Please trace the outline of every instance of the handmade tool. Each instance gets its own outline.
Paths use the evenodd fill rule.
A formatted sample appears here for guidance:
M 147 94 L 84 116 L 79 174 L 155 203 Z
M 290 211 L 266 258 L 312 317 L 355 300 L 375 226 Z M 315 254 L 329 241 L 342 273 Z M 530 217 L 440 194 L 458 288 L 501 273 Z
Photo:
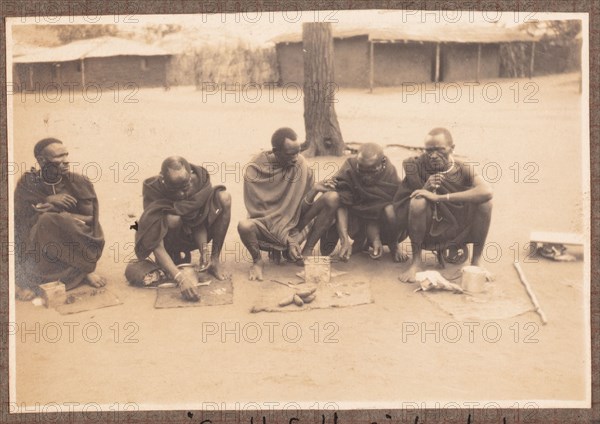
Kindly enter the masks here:
M 534 292 L 525 276 L 525 275 L 519 263 L 514 261 L 514 266 L 519 276 L 521 282 L 524 286 L 535 309 L 534 310 L 540 317 L 543 325 L 547 325 L 547 319 L 545 314 L 541 308 Z

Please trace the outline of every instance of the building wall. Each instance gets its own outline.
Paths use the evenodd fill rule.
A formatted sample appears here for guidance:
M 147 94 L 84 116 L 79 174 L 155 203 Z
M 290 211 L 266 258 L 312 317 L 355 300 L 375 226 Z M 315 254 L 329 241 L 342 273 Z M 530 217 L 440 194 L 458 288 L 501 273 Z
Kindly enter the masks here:
M 500 48 L 499 44 L 483 44 L 482 47 L 481 57 L 480 74 L 480 79 L 486 79 L 499 78 L 501 65 Z
M 280 84 L 287 84 L 291 83 L 301 85 L 303 85 L 304 75 L 302 43 L 280 43 L 276 45 L 276 50 Z
M 435 44 L 431 43 L 376 43 L 374 46 L 374 62 L 375 66 L 374 81 L 375 86 L 400 86 L 404 83 L 414 83 L 429 82 L 433 80 L 435 53 Z
M 369 45 L 367 36 L 361 36 L 342 39 L 334 39 L 334 67 L 336 83 L 343 87 L 367 87 L 369 83 Z
M 334 39 L 334 70 L 336 83 L 343 87 L 364 87 L 368 85 L 369 60 L 369 53 L 367 40 L 366 36 L 343 39 Z M 304 67 L 302 47 L 302 42 L 295 43 L 280 43 L 276 45 L 276 51 L 281 85 L 291 83 L 302 85 L 304 80 Z
M 135 56 L 112 56 L 114 57 L 84 59 L 84 67 L 85 85 L 95 84 L 105 87 L 111 86 L 115 88 L 117 83 L 122 87 L 129 83 L 133 83 L 139 87 L 151 87 L 164 86 L 166 81 L 166 73 L 169 56 L 151 56 L 147 57 Z M 15 64 L 13 69 L 16 81 L 20 88 L 28 90 L 42 89 L 52 83 L 67 86 L 74 86 L 80 89 L 82 81 L 81 64 L 79 60 L 56 63 Z M 146 60 L 144 65 L 146 69 L 142 69 L 142 60 Z
M 454 43 L 442 44 L 441 50 L 440 73 L 440 80 L 445 82 L 464 81 L 475 81 L 477 78 L 477 63 L 478 49 L 477 44 L 467 43 L 462 44 Z M 481 52 L 480 71 L 480 79 L 498 78 L 500 74 L 500 60 L 499 45 L 495 44 L 482 44 Z
M 399 86 L 403 83 L 413 82 L 417 83 L 434 81 L 436 43 L 409 43 L 376 43 L 374 47 L 374 86 Z M 369 83 L 369 40 L 365 36 L 334 40 L 335 57 L 334 61 L 336 81 L 341 87 L 367 87 Z M 440 81 L 450 82 L 459 81 L 475 81 L 477 77 L 477 62 L 478 48 L 476 43 L 443 43 L 440 49 Z M 281 83 L 303 84 L 303 68 L 302 43 L 280 44 L 276 46 L 277 57 Z M 500 74 L 500 50 L 498 44 L 481 44 L 480 79 L 498 78 Z
M 132 83 L 140 87 L 158 87 L 166 85 L 166 73 L 169 56 L 114 56 L 103 58 L 91 58 L 85 60 L 85 69 L 86 83 L 93 82 L 100 85 L 105 86 L 111 85 L 115 83 L 123 84 Z M 143 68 L 143 61 L 145 64 Z

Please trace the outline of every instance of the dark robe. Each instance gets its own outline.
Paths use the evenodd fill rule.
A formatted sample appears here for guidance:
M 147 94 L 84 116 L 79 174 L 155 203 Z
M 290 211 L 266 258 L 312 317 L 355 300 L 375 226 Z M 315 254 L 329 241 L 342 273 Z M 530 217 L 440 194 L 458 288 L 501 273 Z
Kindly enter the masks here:
M 431 222 L 424 241 L 426 245 L 454 243 L 465 243 L 470 242 L 469 237 L 476 207 L 476 204 L 464 202 L 442 202 L 435 204 L 428 202 L 428 211 Z M 467 164 L 455 159 L 455 164 L 452 170 L 447 173 L 436 193 L 442 195 L 464 191 L 473 188 L 473 182 L 474 172 Z M 427 168 L 427 154 L 406 159 L 403 163 L 405 174 L 404 185 L 412 191 L 423 188 L 430 176 L 437 172 Z M 433 218 L 436 212 L 438 220 Z
M 184 254 L 185 261 L 189 261 L 191 251 L 198 249 L 197 244 L 193 237 L 192 230 L 202 225 L 207 225 L 209 240 L 213 237 L 209 228 L 222 212 L 222 207 L 215 193 L 225 189 L 222 185 L 212 187 L 208 172 L 201 166 L 191 165 L 192 172 L 198 176 L 191 193 L 186 199 L 180 200 L 173 198 L 171 193 L 160 180 L 158 175 L 145 180 L 143 184 L 143 199 L 144 211 L 139 220 L 135 240 L 135 251 L 138 259 L 146 259 L 163 240 L 166 250 L 177 265 L 182 262 L 181 253 Z M 177 230 L 169 230 L 166 215 L 176 215 L 181 217 L 183 225 Z
M 410 200 L 410 192 L 403 187 L 393 164 L 386 157 L 386 165 L 384 169 L 373 176 L 374 183 L 366 185 L 358 172 L 356 157 L 351 157 L 345 161 L 335 177 L 337 190 L 340 197 L 341 205 L 346 207 L 349 212 L 349 234 L 354 239 L 364 235 L 365 226 L 368 221 L 379 221 L 386 206 L 392 205 L 402 227 L 398 229 L 401 234 L 407 226 L 407 217 Z M 395 242 L 391 238 L 392 234 L 383 233 L 382 239 L 386 245 Z
M 37 212 L 34 206 L 40 203 L 46 203 L 47 196 L 54 194 L 52 186 L 47 184 L 42 180 L 40 172 L 32 169 L 18 181 L 15 191 L 15 262 L 16 282 L 22 287 L 33 288 L 42 283 L 59 280 L 65 284 L 67 289 L 75 287 L 81 283 L 87 274 L 93 272 L 104 248 L 103 232 L 99 222 L 99 213 L 98 202 L 92 183 L 84 176 L 72 172 L 62 177 L 62 181 L 54 186 L 56 194 L 67 193 L 77 199 L 79 205 L 63 211 L 82 215 L 86 213 L 78 208 L 81 203 L 90 203 L 93 208 L 92 220 L 89 225 L 60 212 Z
M 305 159 L 299 154 L 296 165 L 283 169 L 270 153 L 262 152 L 254 157 L 246 167 L 244 177 L 244 201 L 248 212 L 248 216 L 257 226 L 261 234 L 261 242 L 268 242 L 264 247 L 286 248 L 290 231 L 297 226 L 300 219 L 303 199 L 314 184 L 313 171 L 309 168 Z

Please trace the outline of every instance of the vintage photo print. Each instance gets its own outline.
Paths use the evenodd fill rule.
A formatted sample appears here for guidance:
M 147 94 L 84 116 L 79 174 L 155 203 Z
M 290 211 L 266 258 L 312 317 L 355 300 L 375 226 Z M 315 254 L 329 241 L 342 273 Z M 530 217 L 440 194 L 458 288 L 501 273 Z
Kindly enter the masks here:
M 6 18 L 9 229 L 10 306 L 6 336 L 9 348 L 9 414 L 38 413 L 50 417 L 75 411 L 94 413 L 183 410 L 192 423 L 200 412 L 245 414 L 258 422 L 267 410 L 314 411 L 313 421 L 337 421 L 336 410 L 395 410 L 368 421 L 414 422 L 418 413 L 436 423 L 452 420 L 449 410 L 477 410 L 473 418 L 512 422 L 533 421 L 542 408 L 591 408 L 589 68 L 588 14 L 466 10 L 343 10 L 226 12 L 206 9 L 204 14 L 150 15 L 119 13 L 92 16 L 76 10 L 68 15 Z

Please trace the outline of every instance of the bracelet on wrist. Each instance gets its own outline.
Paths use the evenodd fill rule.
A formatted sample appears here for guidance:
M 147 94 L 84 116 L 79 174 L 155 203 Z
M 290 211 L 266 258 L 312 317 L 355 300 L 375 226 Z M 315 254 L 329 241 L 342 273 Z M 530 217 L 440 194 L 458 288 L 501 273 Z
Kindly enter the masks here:
M 182 277 L 182 272 L 180 271 L 172 277 L 177 282 L 178 286 L 180 286 L 182 282 L 183 279 L 179 277 Z

